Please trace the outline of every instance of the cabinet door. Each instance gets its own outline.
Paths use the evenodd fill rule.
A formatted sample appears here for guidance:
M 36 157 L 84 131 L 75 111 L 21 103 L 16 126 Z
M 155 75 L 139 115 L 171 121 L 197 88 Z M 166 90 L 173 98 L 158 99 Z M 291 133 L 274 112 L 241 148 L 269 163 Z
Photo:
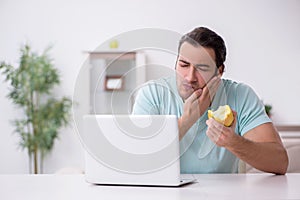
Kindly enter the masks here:
M 287 151 L 289 159 L 289 165 L 287 171 L 289 173 L 300 173 L 300 136 L 300 132 L 296 133 L 298 134 L 294 134 L 298 136 L 296 137 L 291 138 L 285 137 L 282 138 L 282 141 Z

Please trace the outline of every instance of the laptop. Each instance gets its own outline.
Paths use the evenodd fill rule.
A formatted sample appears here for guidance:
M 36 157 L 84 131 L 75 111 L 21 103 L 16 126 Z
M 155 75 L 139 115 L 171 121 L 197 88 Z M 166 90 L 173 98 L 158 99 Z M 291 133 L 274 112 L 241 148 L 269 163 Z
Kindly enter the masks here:
M 81 135 L 82 142 L 86 150 L 85 157 L 85 178 L 87 182 L 95 184 L 122 185 L 159 186 L 180 186 L 194 181 L 194 179 L 182 179 L 180 175 L 180 159 L 179 142 L 177 118 L 175 115 L 84 115 L 83 120 L 84 126 Z

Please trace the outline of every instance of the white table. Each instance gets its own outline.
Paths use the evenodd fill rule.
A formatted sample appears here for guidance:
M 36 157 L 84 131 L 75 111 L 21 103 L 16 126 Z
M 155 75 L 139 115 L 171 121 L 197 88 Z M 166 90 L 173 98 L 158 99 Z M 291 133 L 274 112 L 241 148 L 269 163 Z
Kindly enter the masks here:
M 98 199 L 116 199 L 120 200 L 129 199 L 131 200 L 136 199 L 142 200 L 143 199 L 156 200 L 161 199 L 165 200 L 172 199 L 172 200 L 181 199 L 191 200 L 196 199 L 237 199 L 241 200 L 250 199 L 300 199 L 300 174 L 288 174 L 284 176 L 278 176 L 270 174 L 206 174 L 204 175 L 193 175 L 198 179 L 196 183 L 190 184 L 179 188 L 163 187 L 119 186 L 108 186 L 92 185 L 85 182 L 83 175 L 0 175 L 0 199 L 3 200 L 38 200 L 49 199 L 53 200 L 60 199 L 66 200 Z

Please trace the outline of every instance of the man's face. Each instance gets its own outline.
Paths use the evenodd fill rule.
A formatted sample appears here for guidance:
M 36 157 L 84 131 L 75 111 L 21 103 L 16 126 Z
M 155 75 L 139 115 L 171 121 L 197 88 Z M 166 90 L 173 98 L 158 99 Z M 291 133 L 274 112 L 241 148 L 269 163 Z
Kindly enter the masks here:
M 200 47 L 195 47 L 185 41 L 181 46 L 176 64 L 176 74 L 177 88 L 179 93 L 181 97 L 185 100 L 196 90 L 205 87 L 207 83 L 213 76 L 217 75 L 217 70 L 215 62 L 215 54 L 213 48 L 207 48 L 199 46 Z

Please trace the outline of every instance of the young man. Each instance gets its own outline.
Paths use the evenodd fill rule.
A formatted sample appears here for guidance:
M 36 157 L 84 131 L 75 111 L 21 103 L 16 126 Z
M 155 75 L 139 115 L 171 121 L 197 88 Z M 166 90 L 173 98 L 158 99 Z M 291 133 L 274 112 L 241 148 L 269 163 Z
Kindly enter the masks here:
M 176 65 L 176 75 L 150 82 L 139 91 L 133 110 L 133 114 L 174 114 L 178 116 L 178 120 L 181 156 L 180 159 L 182 173 L 236 173 L 238 170 L 238 160 L 240 159 L 260 170 L 277 174 L 285 174 L 288 166 L 288 159 L 286 151 L 282 144 L 281 140 L 269 117 L 265 113 L 264 106 L 252 89 L 246 85 L 229 80 L 221 79 L 225 67 L 224 63 L 226 56 L 226 48 L 223 39 L 214 32 L 204 27 L 199 27 L 188 33 L 182 37 L 179 43 L 178 54 Z M 213 119 L 207 119 L 207 110 L 210 109 L 216 110 L 219 106 L 228 104 L 234 111 L 234 122 L 230 127 L 226 127 Z

